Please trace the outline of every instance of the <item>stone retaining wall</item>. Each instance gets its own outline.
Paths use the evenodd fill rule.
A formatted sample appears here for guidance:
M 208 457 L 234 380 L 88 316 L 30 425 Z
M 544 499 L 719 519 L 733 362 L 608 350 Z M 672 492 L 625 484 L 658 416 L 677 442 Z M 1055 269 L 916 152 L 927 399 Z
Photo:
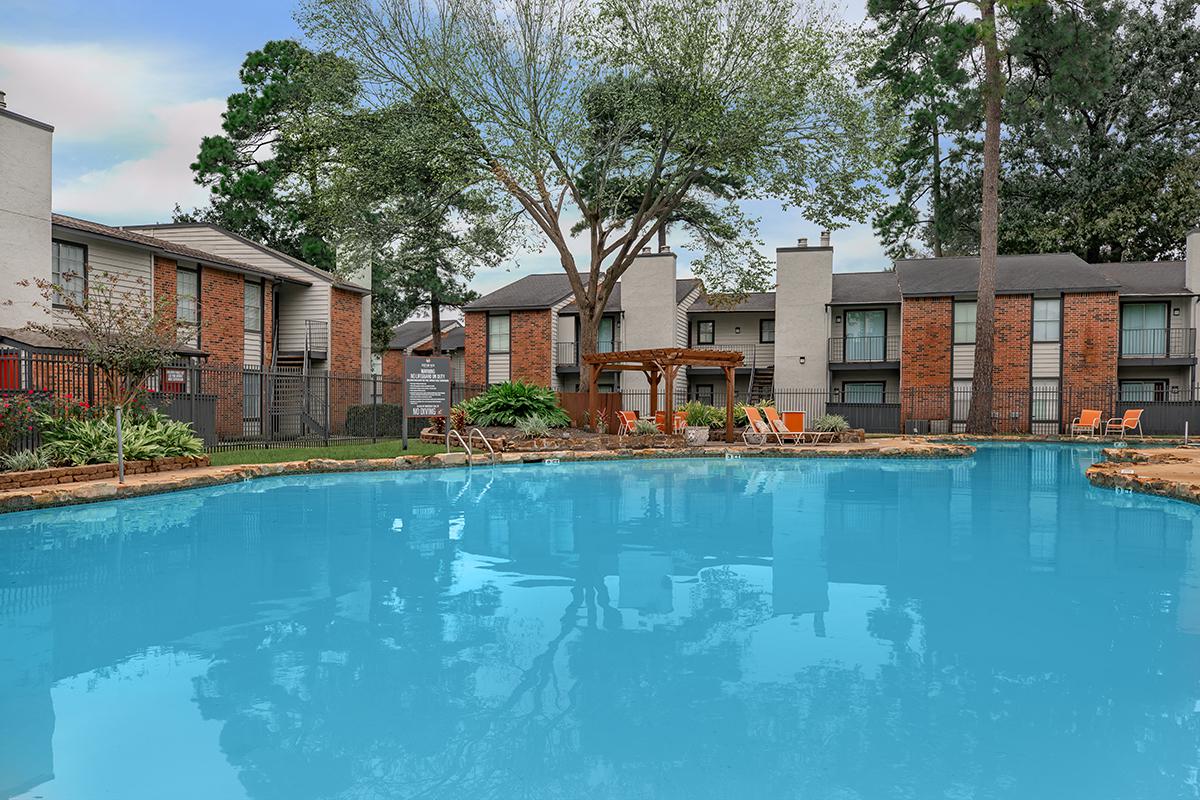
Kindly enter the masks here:
M 0 491 L 116 478 L 118 470 L 116 463 L 53 468 L 38 470 L 0 473 Z M 210 466 L 209 456 L 195 457 L 178 457 L 126 462 L 125 471 L 128 476 Z

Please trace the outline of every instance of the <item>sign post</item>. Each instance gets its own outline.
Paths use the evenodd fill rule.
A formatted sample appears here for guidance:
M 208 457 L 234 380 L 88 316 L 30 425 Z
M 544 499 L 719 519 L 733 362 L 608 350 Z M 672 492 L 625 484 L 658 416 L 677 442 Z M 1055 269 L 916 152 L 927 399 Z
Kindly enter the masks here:
M 448 446 L 449 442 L 451 395 L 451 366 L 449 357 L 406 356 L 404 360 L 404 414 L 403 425 L 405 437 L 405 449 L 407 449 L 407 420 L 411 417 L 422 418 L 441 417 L 445 419 L 446 441 Z

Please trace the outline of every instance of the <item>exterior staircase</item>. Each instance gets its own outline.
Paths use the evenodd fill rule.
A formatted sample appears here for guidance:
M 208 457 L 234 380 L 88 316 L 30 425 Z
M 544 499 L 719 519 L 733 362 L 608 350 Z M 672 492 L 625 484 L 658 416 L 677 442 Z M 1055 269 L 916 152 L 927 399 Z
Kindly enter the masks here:
M 772 398 L 774 393 L 774 366 L 756 368 L 752 374 L 749 389 L 749 401 L 754 404 L 763 400 Z

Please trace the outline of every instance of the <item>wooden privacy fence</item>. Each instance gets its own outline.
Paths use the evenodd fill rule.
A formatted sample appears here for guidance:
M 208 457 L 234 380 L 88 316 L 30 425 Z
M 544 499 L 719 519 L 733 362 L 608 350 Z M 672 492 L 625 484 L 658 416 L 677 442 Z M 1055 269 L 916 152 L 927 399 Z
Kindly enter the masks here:
M 588 427 L 588 412 L 589 394 L 585 392 L 560 392 L 558 395 L 559 403 L 571 418 L 572 426 L 578 428 Z M 607 432 L 614 433 L 618 430 L 619 424 L 617 413 L 622 410 L 622 396 L 618 393 L 600 393 L 598 412 L 605 423 Z

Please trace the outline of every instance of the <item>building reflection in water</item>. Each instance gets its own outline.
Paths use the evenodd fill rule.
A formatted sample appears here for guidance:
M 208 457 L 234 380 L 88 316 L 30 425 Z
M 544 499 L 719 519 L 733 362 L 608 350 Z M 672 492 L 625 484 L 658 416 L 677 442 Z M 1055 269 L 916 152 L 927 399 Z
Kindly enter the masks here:
M 1100 796 L 1136 783 L 1146 796 L 1175 796 L 1186 784 L 1200 738 L 1192 708 L 1200 628 L 1200 516 L 1190 507 L 1081 487 L 1079 450 L 1013 447 L 961 462 L 720 462 L 619 464 L 280 480 L 0 519 L 0 796 L 77 797 L 86 787 L 62 784 L 83 753 L 63 745 L 96 721 L 56 713 L 55 693 L 119 680 L 149 687 L 172 660 L 200 665 L 186 696 L 162 725 L 219 727 L 211 752 L 246 797 L 574 795 L 706 797 L 786 793 L 939 796 L 957 786 L 990 796 Z M 138 797 L 137 763 L 94 765 L 126 797 Z M 181 763 L 203 762 L 194 736 Z

